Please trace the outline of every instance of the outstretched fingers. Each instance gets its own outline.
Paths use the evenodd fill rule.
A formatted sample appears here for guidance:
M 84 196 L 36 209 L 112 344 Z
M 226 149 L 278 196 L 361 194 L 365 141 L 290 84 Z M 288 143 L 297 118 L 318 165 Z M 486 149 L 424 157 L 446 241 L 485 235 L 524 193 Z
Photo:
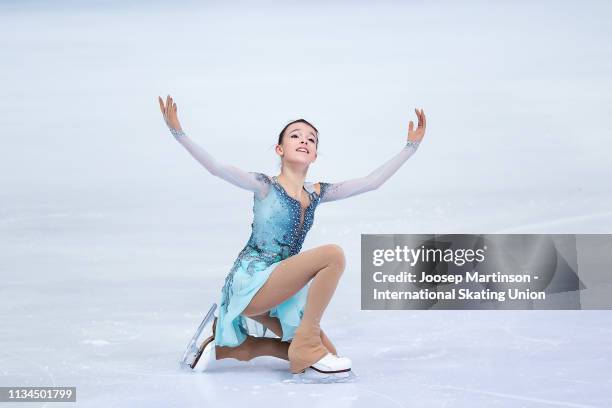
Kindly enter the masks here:
M 417 131 L 421 130 L 422 131 L 424 132 L 426 125 L 426 118 L 423 109 L 417 110 L 419 109 L 415 109 L 418 119 L 418 126 Z
M 158 100 L 160 107 L 161 112 L 165 117 L 165 113 L 164 104 L 162 98 L 159 96 L 158 95 Z
M 164 120 L 166 123 L 166 124 L 170 123 L 169 120 L 169 107 L 168 103 L 164 104 L 164 102 L 162 98 L 158 96 L 158 100 L 160 105 L 160 109 L 164 118 Z
M 415 110 L 418 120 L 418 126 L 419 128 L 422 127 L 423 123 L 423 119 L 422 112 L 415 108 Z
M 168 118 L 170 121 L 173 125 L 176 121 L 176 114 L 177 108 L 171 96 L 169 96 L 169 104 L 167 108 L 168 110 Z

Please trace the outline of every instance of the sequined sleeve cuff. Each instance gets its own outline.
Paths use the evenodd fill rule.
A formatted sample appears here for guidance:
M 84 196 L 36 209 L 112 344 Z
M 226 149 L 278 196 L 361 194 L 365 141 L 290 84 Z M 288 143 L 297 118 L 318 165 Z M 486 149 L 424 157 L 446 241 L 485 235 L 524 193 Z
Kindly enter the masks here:
M 172 133 L 175 138 L 179 138 L 185 136 L 185 132 L 182 130 L 178 130 L 171 127 L 169 127 L 170 132 Z
M 418 147 L 420 143 L 419 141 L 412 141 L 408 140 L 406 144 L 406 147 L 417 148 L 419 148 Z

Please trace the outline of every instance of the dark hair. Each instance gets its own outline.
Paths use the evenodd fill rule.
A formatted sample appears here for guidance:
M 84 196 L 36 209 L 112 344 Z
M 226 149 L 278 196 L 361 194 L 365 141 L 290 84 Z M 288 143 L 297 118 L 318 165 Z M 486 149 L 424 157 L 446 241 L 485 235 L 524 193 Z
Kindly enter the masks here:
M 278 138 L 278 144 L 281 144 L 283 136 L 287 128 L 291 125 L 295 123 L 304 123 L 308 125 L 314 129 L 317 135 L 316 142 L 315 146 L 318 148 L 318 144 L 319 140 L 318 135 L 319 133 L 317 129 L 310 123 L 304 119 L 297 119 L 287 124 L 281 131 Z

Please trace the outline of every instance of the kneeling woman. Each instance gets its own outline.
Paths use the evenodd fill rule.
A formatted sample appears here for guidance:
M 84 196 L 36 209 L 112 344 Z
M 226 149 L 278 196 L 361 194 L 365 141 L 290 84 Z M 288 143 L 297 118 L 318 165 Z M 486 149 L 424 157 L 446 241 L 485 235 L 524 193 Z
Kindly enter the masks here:
M 306 369 L 329 374 L 351 371 L 351 359 L 339 356 L 333 344 L 320 327 L 321 318 L 333 295 L 345 267 L 345 258 L 342 248 L 334 244 L 324 245 L 301 252 L 302 244 L 313 223 L 315 210 L 319 204 L 349 197 L 376 189 L 389 179 L 417 149 L 425 133 L 426 119 L 423 111 L 415 110 L 418 118 L 417 130 L 410 120 L 407 141 L 397 154 L 367 176 L 337 183 L 318 182 L 314 183 L 305 181 L 310 164 L 316 160 L 319 141 L 317 128 L 301 118 L 288 124 L 280 132 L 275 150 L 282 160 L 281 173 L 276 176 L 244 171 L 234 166 L 219 162 L 187 136 L 179 123 L 176 105 L 169 95 L 165 102 L 159 97 L 160 107 L 167 125 L 177 141 L 213 175 L 254 193 L 252 233 L 246 245 L 239 254 L 224 282 L 218 316 L 214 321 L 213 330 L 204 360 L 230 358 L 246 361 L 259 356 L 274 356 L 289 361 L 292 374 L 304 373 Z M 253 319 L 280 338 L 250 336 L 246 318 Z

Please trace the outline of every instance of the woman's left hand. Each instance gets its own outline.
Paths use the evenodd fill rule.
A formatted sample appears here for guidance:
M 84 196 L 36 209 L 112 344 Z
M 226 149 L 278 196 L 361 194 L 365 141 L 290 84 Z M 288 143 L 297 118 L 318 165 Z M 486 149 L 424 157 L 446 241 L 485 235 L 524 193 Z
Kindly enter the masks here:
M 426 127 L 426 120 L 425 115 L 422 109 L 420 111 L 415 109 L 418 119 L 418 125 L 416 130 L 413 130 L 414 125 L 413 121 L 409 121 L 408 141 L 416 142 L 420 142 L 424 136 Z

